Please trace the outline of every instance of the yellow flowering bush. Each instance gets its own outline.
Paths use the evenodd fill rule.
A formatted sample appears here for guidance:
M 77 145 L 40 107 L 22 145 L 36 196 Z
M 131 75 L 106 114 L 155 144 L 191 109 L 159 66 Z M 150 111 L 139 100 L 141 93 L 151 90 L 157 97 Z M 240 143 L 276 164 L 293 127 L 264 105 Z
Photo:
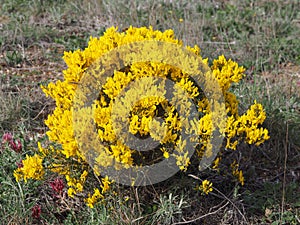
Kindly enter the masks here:
M 196 135 L 195 146 L 197 156 L 200 160 L 204 157 L 212 157 L 212 144 L 210 140 L 216 129 L 220 128 L 220 134 L 225 140 L 224 146 L 219 148 L 235 150 L 240 142 L 259 145 L 269 138 L 267 130 L 261 127 L 266 117 L 262 105 L 256 102 L 241 116 L 238 111 L 238 101 L 235 95 L 229 90 L 232 83 L 237 83 L 243 78 L 245 69 L 232 60 L 227 60 L 223 55 L 216 59 L 209 66 L 208 59 L 201 58 L 199 46 L 184 46 L 182 41 L 175 39 L 173 30 L 167 30 L 163 32 L 144 27 L 140 28 L 129 27 L 125 32 L 118 32 L 117 27 L 108 28 L 101 38 L 90 37 L 87 49 L 70 52 L 65 52 L 63 58 L 68 68 L 63 71 L 64 79 L 41 87 L 45 94 L 55 100 L 56 108 L 45 122 L 49 129 L 47 135 L 53 144 L 45 148 L 38 144 L 39 154 L 32 157 L 28 156 L 23 161 L 23 167 L 16 170 L 15 175 L 17 180 L 32 178 L 41 180 L 45 170 L 64 175 L 69 188 L 67 193 L 71 197 L 86 190 L 86 197 L 85 201 L 90 208 L 97 202 L 103 199 L 112 182 L 112 178 L 102 173 L 104 168 L 112 167 L 117 170 L 121 168 L 139 167 L 160 161 L 174 159 L 177 167 L 182 171 L 186 171 L 191 163 L 191 156 L 187 150 L 191 146 L 181 137 L 184 125 L 190 133 Z M 113 70 L 111 76 L 106 78 L 97 92 L 97 98 L 92 101 L 90 108 L 84 108 L 80 111 L 76 111 L 74 104 L 76 96 L 81 94 L 77 89 L 84 76 L 97 60 L 116 48 L 140 41 L 159 41 L 181 47 L 200 58 L 202 64 L 210 69 L 213 77 L 217 82 L 224 99 L 224 105 L 220 104 L 220 110 L 212 109 L 212 104 L 204 92 L 191 77 L 189 72 L 175 66 L 165 63 L 161 60 L 155 61 L 136 61 L 118 70 Z M 151 138 L 152 142 L 157 143 L 151 151 L 139 151 L 134 148 L 139 144 L 129 142 L 135 138 L 144 139 Z M 182 106 L 191 104 L 195 105 L 198 120 L 190 120 L 180 116 L 192 113 Z M 234 161 L 231 165 L 233 176 L 237 178 L 241 184 L 244 184 L 243 174 Z M 88 123 L 78 125 L 74 120 L 74 113 L 79 119 L 91 114 L 94 126 Z M 211 181 L 205 180 L 199 188 L 206 194 L 213 190 Z M 90 175 L 94 175 L 99 182 L 98 187 L 89 187 L 87 180 Z M 222 160 L 221 153 L 213 162 L 212 168 L 217 170 Z M 222 120 L 216 125 L 214 119 L 216 114 L 222 114 L 226 120 Z M 167 89 L 166 78 L 176 84 L 171 91 Z M 97 137 L 83 133 L 88 129 L 95 129 Z M 98 141 L 102 145 L 96 151 L 88 152 L 92 145 L 97 145 Z M 98 81 L 92 79 L 86 89 L 93 89 Z M 115 120 L 126 125 L 123 127 L 117 126 Z M 193 64 L 192 60 L 186 58 L 186 64 Z M 180 107 L 175 107 L 173 102 L 179 102 Z M 48 162 L 42 167 L 43 159 Z M 171 101 L 163 97 L 168 95 Z M 126 96 L 121 95 L 126 89 Z M 157 51 L 158 59 L 161 52 Z M 125 134 L 123 129 L 128 129 Z M 92 194 L 87 192 L 93 190 Z M 107 60 L 107 63 L 114 63 Z

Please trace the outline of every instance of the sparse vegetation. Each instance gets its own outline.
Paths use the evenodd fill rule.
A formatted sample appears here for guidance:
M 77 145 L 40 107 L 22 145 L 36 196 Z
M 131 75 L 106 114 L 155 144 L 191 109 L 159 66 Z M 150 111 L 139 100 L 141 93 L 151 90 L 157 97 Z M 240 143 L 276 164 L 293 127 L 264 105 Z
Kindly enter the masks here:
M 204 224 L 300 224 L 300 140 L 300 38 L 300 6 L 298 0 L 260 1 L 243 0 L 239 1 L 222 0 L 214 1 L 153 1 L 63 0 L 1 0 L 0 16 L 0 136 L 11 132 L 16 147 L 21 142 L 21 150 L 2 140 L 0 151 L 0 216 L 2 224 L 168 224 Z M 240 111 L 245 112 L 255 99 L 266 108 L 267 118 L 264 125 L 269 131 L 271 139 L 259 147 L 251 147 L 245 144 L 240 146 L 243 150 L 241 155 L 236 154 L 245 176 L 245 185 L 241 187 L 231 182 L 227 182 L 207 170 L 197 173 L 197 177 L 183 176 L 179 173 L 165 182 L 145 187 L 115 187 L 108 198 L 106 204 L 96 204 L 92 210 L 77 199 L 68 197 L 66 183 L 63 177 L 49 177 L 45 180 L 39 181 L 30 180 L 26 183 L 17 183 L 12 173 L 26 154 L 34 155 L 37 150 L 37 142 L 48 143 L 44 121 L 56 105 L 42 93 L 39 85 L 62 79 L 62 70 L 66 68 L 62 58 L 63 52 L 86 48 L 90 36 L 101 36 L 105 29 L 114 25 L 118 26 L 120 31 L 131 25 L 138 27 L 151 25 L 155 29 L 163 30 L 172 28 L 177 38 L 183 40 L 186 45 L 199 45 L 203 56 L 212 59 L 221 54 L 236 61 L 247 69 L 247 77 L 238 85 L 230 88 L 240 100 Z M 212 178 L 216 181 L 212 193 L 203 197 L 194 189 L 199 183 L 197 178 L 206 179 Z M 50 184 L 58 178 L 62 178 L 63 184 L 62 190 L 58 195 Z

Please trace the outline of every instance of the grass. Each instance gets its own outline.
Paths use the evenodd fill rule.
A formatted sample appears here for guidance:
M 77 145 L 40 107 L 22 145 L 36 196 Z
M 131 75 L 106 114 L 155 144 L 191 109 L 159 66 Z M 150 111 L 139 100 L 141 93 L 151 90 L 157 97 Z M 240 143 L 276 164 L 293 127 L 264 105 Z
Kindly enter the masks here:
M 60 0 L 2 0 L 0 16 L 0 135 L 10 132 L 23 143 L 23 149 L 21 153 L 14 152 L 9 146 L 2 145 L 0 152 L 0 215 L 3 224 L 165 224 L 187 221 L 192 224 L 300 224 L 300 169 L 299 165 L 300 157 L 300 94 L 299 90 L 300 74 L 300 8 L 298 0 L 257 1 L 245 0 L 236 2 L 228 0 L 224 1 L 138 1 L 130 0 L 124 1 L 92 0 L 76 1 Z M 203 56 L 211 59 L 221 54 L 236 61 L 247 68 L 247 77 L 237 86 L 232 87 L 232 91 L 237 95 L 241 103 L 241 111 L 245 110 L 255 99 L 263 104 L 267 113 L 267 120 L 265 125 L 270 131 L 271 140 L 259 147 L 240 146 L 242 154 L 240 158 L 246 178 L 246 186 L 240 187 L 225 181 L 216 182 L 213 194 L 203 198 L 194 189 L 198 181 L 191 177 L 177 175 L 164 183 L 150 187 L 126 188 L 122 187 L 116 188 L 117 196 L 112 194 L 106 205 L 98 205 L 93 209 L 88 208 L 76 199 L 68 198 L 65 192 L 60 198 L 55 198 L 49 185 L 53 178 L 43 181 L 31 181 L 25 184 L 18 184 L 13 177 L 13 170 L 17 167 L 16 163 L 28 153 L 35 153 L 37 141 L 47 142 L 45 135 L 46 128 L 43 121 L 54 108 L 54 104 L 42 94 L 39 86 L 62 78 L 61 72 L 65 67 L 61 57 L 64 52 L 86 47 L 90 36 L 99 36 L 111 25 L 118 26 L 121 31 L 129 26 L 152 26 L 157 30 L 174 29 L 176 36 L 188 45 L 198 44 L 201 48 Z M 38 204 L 42 206 L 42 214 L 40 220 L 32 218 L 32 207 Z M 209 176 L 209 171 L 198 173 L 199 177 Z

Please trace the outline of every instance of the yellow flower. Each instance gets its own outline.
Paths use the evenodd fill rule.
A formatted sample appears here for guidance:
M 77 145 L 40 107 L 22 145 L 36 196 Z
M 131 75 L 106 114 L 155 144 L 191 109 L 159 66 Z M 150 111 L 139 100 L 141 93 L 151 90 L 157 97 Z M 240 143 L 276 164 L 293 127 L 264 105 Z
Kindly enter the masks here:
M 73 195 L 77 193 L 76 192 L 74 188 L 68 188 L 68 192 L 67 192 L 69 197 L 73 197 L 72 198 L 75 196 Z
M 224 91 L 228 90 L 232 82 L 237 82 L 246 75 L 242 74 L 245 72 L 245 68 L 241 67 L 239 67 L 237 63 L 232 61 L 231 59 L 227 60 L 226 59 L 224 55 L 222 55 L 213 61 L 213 66 L 212 64 L 211 69 L 214 75 L 218 80 L 221 87 Z
M 42 143 L 38 142 L 38 149 L 40 153 L 41 151 L 42 155 L 46 156 L 48 153 L 47 149 L 44 149 L 41 144 Z
M 84 170 L 80 177 L 81 182 L 85 182 L 86 178 L 88 174 L 89 173 L 85 170 Z
M 20 169 L 19 168 L 15 170 L 13 175 L 14 175 L 15 178 L 18 183 L 22 178 L 23 176 Z
M 169 158 L 169 154 L 166 150 L 163 154 L 164 157 L 168 159 Z
M 204 194 L 210 194 L 208 193 L 213 191 L 212 184 L 211 182 L 207 180 L 203 180 L 201 185 L 199 186 L 199 190 Z
M 220 169 L 219 168 L 219 166 L 221 159 L 221 157 L 217 157 L 214 161 L 213 166 L 212 168 L 216 170 Z
M 191 80 L 186 77 L 185 78 L 181 78 L 181 79 L 178 83 L 178 85 L 182 87 L 185 91 L 187 91 L 190 97 L 193 98 L 197 97 L 199 95 L 199 91 L 198 89 Z
M 94 194 L 91 196 L 89 193 L 89 197 L 85 199 L 85 203 L 86 202 L 88 207 L 93 208 L 94 208 L 95 202 L 96 204 L 99 200 L 100 199 L 104 198 L 104 197 L 100 192 L 98 188 L 95 188 L 94 190 Z
M 83 190 L 83 185 L 80 183 L 76 183 L 76 189 L 78 192 L 82 192 Z
M 240 185 L 244 185 L 244 179 L 245 181 L 242 170 L 237 169 L 239 168 L 239 164 L 234 160 L 232 164 L 229 166 L 231 167 L 233 176 L 235 176 L 237 180 L 242 184 Z
M 21 167 L 17 169 L 14 171 L 14 175 L 17 181 L 19 181 L 22 177 L 26 183 L 27 181 L 27 179 L 32 179 L 41 180 L 43 177 L 45 172 L 42 164 L 43 158 L 42 159 L 39 155 L 35 154 L 34 156 L 30 156 L 26 155 L 26 159 L 22 161 L 23 167 Z
M 109 190 L 110 186 L 109 186 L 111 183 L 111 181 L 109 181 L 108 176 L 105 176 L 105 177 L 101 179 L 102 183 L 101 187 L 102 189 L 101 193 L 103 194 Z
M 243 184 L 244 186 L 244 178 L 242 170 L 240 170 L 239 173 L 238 179 L 242 186 Z
M 180 170 L 184 171 L 185 173 L 190 163 L 190 158 L 188 157 L 188 153 L 190 152 L 187 152 L 183 155 L 174 155 L 177 161 L 176 162 L 176 163 Z

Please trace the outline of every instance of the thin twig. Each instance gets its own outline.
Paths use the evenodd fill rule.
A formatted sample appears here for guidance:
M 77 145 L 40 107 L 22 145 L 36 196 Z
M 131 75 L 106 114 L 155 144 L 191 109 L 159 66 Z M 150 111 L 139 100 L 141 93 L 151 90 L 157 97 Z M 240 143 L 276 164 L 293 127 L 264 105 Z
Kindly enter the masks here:
M 300 220 L 296 214 L 295 216 L 296 218 L 299 224 L 300 224 Z
M 44 111 L 47 106 L 48 105 L 44 105 L 44 106 L 40 111 L 32 120 L 36 120 Z
M 138 192 L 138 188 L 135 188 L 135 194 L 136 200 L 138 204 L 137 203 L 138 210 L 141 216 L 142 213 L 140 205 L 139 197 Z
M 235 41 L 229 42 L 215 42 L 209 41 L 205 41 L 201 43 L 207 44 L 211 44 L 224 45 L 234 45 L 237 43 Z
M 202 215 L 192 220 L 181 222 L 171 224 L 173 225 L 188 224 L 189 224 L 196 221 L 211 215 L 215 214 L 219 211 L 225 207 L 230 203 L 228 202 L 226 202 L 223 206 L 212 212 L 210 212 L 204 215 Z
M 137 218 L 131 221 L 131 223 L 137 222 L 138 221 L 144 218 L 145 217 L 141 217 Z
M 236 203 L 234 203 L 224 194 L 219 190 L 218 189 L 214 187 L 213 189 L 217 191 L 222 197 L 232 204 L 232 205 L 238 212 L 241 216 L 242 216 L 243 220 L 247 222 L 247 221 L 244 215 L 243 214 L 235 204 Z M 187 175 L 195 179 L 202 181 L 200 178 L 191 174 Z M 216 197 L 220 197 L 214 193 L 210 193 L 216 196 Z
M 285 196 L 286 180 L 286 173 L 287 165 L 288 149 L 288 121 L 286 124 L 286 133 L 285 144 L 284 151 L 285 149 L 284 162 L 283 181 L 282 192 L 281 211 L 280 224 L 282 224 L 282 219 L 284 211 L 285 200 Z

